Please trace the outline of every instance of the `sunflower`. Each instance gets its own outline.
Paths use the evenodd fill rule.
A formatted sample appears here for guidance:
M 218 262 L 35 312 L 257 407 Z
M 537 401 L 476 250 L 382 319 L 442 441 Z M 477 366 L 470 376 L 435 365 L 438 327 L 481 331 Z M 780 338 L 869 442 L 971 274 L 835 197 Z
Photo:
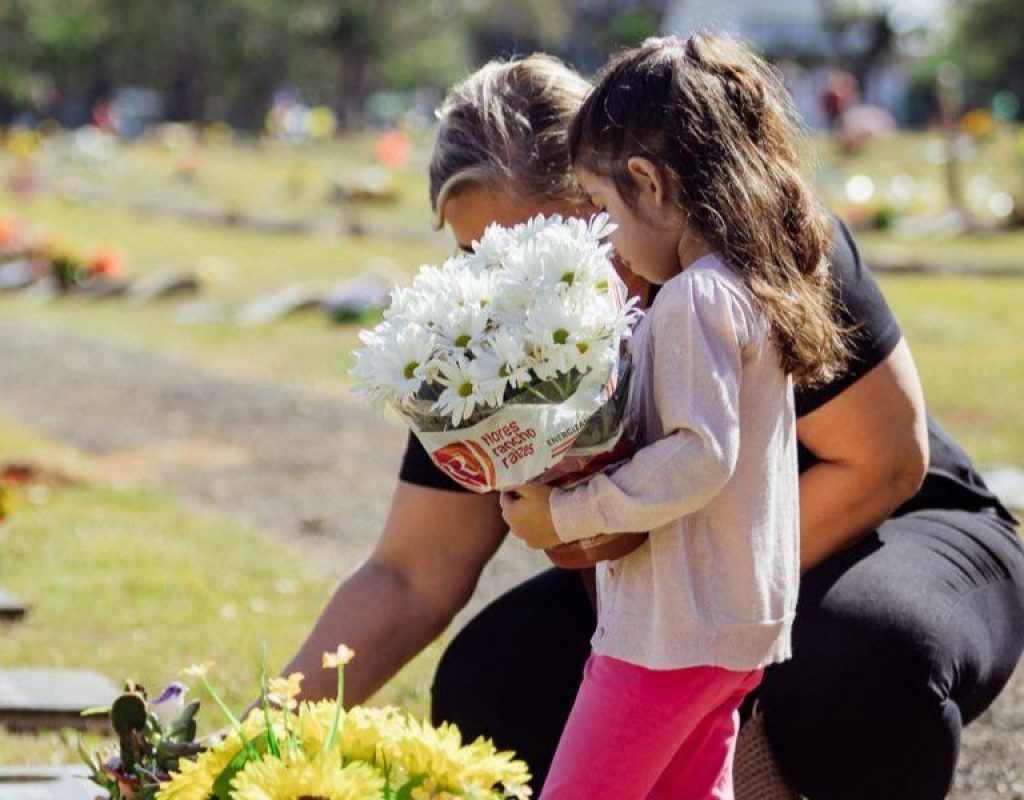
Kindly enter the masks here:
M 236 734 L 234 738 L 233 744 L 229 745 L 227 740 L 203 752 L 193 761 L 183 759 L 179 764 L 179 771 L 171 773 L 171 780 L 161 786 L 157 794 L 157 800 L 207 800 L 213 792 L 214 782 L 243 747 Z
M 184 759 L 179 762 L 179 771 L 171 773 L 171 780 L 161 786 L 157 794 L 157 800 L 207 800 L 213 792 L 214 783 L 243 748 L 243 743 L 237 732 L 231 730 L 224 739 L 198 755 L 194 761 Z M 261 735 L 266 729 L 264 717 L 254 709 L 241 725 L 246 738 L 252 741 Z M 275 718 L 274 724 L 279 737 L 284 735 L 283 723 Z
M 371 765 L 360 762 L 355 762 L 342 766 L 338 752 L 320 753 L 310 757 L 298 751 L 281 759 L 271 758 L 250 762 L 232 780 L 232 797 L 236 800 L 299 800 L 306 797 L 312 800 L 367 800 L 384 799 L 385 777 Z
M 440 788 L 458 795 L 475 796 L 521 796 L 531 776 L 524 761 L 515 760 L 512 752 L 498 752 L 491 741 L 481 737 L 467 745 L 463 745 L 461 734 L 456 726 L 444 723 L 438 727 L 407 717 L 398 736 L 391 739 L 385 746 L 385 757 L 398 770 L 405 781 L 425 774 Z

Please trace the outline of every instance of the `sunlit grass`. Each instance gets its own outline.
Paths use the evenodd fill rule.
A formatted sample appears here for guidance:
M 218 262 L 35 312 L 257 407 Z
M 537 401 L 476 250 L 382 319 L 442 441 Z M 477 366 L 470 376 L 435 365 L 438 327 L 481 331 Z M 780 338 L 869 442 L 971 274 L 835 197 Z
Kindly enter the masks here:
M 45 468 L 69 469 L 78 482 L 35 490 L 15 489 L 10 519 L 0 525 L 0 583 L 32 605 L 25 620 L 1 628 L 0 667 L 67 667 L 95 669 L 117 683 L 130 677 L 155 690 L 177 678 L 179 669 L 193 661 L 216 661 L 212 679 L 232 708 L 242 709 L 256 696 L 259 649 L 267 644 L 269 665 L 280 668 L 305 637 L 330 594 L 331 585 L 301 552 L 224 517 L 185 508 L 173 495 L 146 489 L 117 489 L 90 482 L 89 460 L 56 443 L 46 442 L 22 430 L 0 423 L 0 463 L 29 460 Z M 74 734 L 17 735 L 0 731 L 0 764 L 74 762 Z M 427 684 L 438 650 L 429 650 L 379 693 L 373 703 L 396 702 L 417 714 L 427 712 Z M 208 731 L 224 725 L 212 703 L 206 703 L 201 721 Z
M 1005 463 L 1024 464 L 1024 350 L 1024 278 L 978 278 L 922 276 L 884 277 L 881 284 L 911 345 L 925 388 L 928 405 L 937 418 L 950 429 L 979 463 Z

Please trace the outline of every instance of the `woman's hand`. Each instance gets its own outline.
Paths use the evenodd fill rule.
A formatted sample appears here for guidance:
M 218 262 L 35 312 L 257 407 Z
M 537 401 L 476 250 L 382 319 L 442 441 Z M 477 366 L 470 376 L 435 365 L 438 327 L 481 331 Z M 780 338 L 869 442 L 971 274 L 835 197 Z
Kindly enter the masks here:
M 502 514 L 512 533 L 533 549 L 547 549 L 563 544 L 555 530 L 550 509 L 549 500 L 552 490 L 550 486 L 539 483 L 530 483 L 502 493 L 500 499 Z

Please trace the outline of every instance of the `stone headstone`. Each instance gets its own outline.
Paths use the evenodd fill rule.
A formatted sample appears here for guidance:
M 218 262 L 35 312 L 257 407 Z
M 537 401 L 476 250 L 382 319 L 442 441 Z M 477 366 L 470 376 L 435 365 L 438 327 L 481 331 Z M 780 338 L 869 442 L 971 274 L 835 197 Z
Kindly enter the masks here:
M 331 182 L 327 199 L 334 203 L 343 202 L 358 203 L 362 202 L 389 203 L 396 201 L 398 196 L 398 188 L 395 178 L 389 170 L 378 167 L 368 167 L 357 171 L 336 176 Z
M 292 284 L 256 298 L 245 304 L 236 315 L 236 320 L 239 324 L 248 326 L 264 324 L 298 312 L 316 307 L 320 301 L 320 293 L 306 284 Z
M 101 791 L 99 787 L 88 781 L 86 768 L 73 767 L 39 766 L 41 767 L 0 767 L 0 800 L 93 800 Z
M 3 587 L 0 587 L 0 620 L 5 621 L 16 621 L 21 619 L 25 614 L 27 610 L 26 604 L 4 590 Z
M 1019 510 L 1024 510 L 1024 470 L 1012 466 L 1002 465 L 983 471 L 982 476 L 989 489 L 1000 499 L 1003 504 L 1012 509 Z
M 333 286 L 324 296 L 321 302 L 322 309 L 333 321 L 340 322 L 361 319 L 369 313 L 382 311 L 390 305 L 391 282 L 379 275 L 367 274 Z
M 12 730 L 35 730 L 67 727 L 80 728 L 107 728 L 108 721 L 105 715 L 82 718 L 81 712 L 90 708 L 108 706 L 118 696 L 118 689 L 109 680 L 94 672 L 81 670 L 16 668 L 0 671 L 0 725 Z
M 219 301 L 198 299 L 180 303 L 175 310 L 174 319 L 178 325 L 204 325 L 223 321 L 225 317 L 223 306 Z
M 138 304 L 143 304 L 166 298 L 198 293 L 201 289 L 201 281 L 195 272 L 165 269 L 153 273 L 140 279 L 129 289 L 128 294 L 133 301 Z
M 247 214 L 239 216 L 236 224 L 243 229 L 255 230 L 260 232 L 290 234 L 300 234 L 308 232 L 309 224 L 303 220 L 290 217 L 265 215 L 261 216 Z
M 132 286 L 132 282 L 125 280 L 112 280 L 105 278 L 95 278 L 84 282 L 77 289 L 78 293 L 96 299 L 103 299 L 119 297 L 128 293 Z
M 16 291 L 31 285 L 38 277 L 32 266 L 31 262 L 28 258 L 0 263 L 0 291 Z

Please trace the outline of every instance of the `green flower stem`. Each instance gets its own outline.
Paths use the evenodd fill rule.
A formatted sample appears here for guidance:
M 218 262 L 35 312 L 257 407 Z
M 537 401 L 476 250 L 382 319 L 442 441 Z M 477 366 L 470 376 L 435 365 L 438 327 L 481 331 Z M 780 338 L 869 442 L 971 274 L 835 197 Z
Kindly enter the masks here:
M 342 708 L 344 689 L 344 666 L 339 666 L 337 670 L 338 675 L 337 688 L 336 705 L 335 712 L 330 731 L 325 741 L 323 749 L 325 753 L 329 751 L 336 737 L 339 725 Z
M 285 729 L 285 736 L 289 754 L 293 756 L 296 752 L 297 748 L 296 738 L 293 734 L 291 725 L 292 711 L 287 707 L 291 701 L 287 698 L 285 698 L 281 707 L 282 716 Z
M 269 750 L 274 757 L 280 758 L 281 753 L 273 723 L 268 694 L 266 668 L 266 646 L 265 643 L 261 651 L 260 670 L 260 692 L 261 707 L 264 715 L 267 732 Z
M 238 719 L 227 707 L 205 677 L 204 675 L 200 679 L 204 687 L 211 697 L 228 719 L 234 730 L 239 736 L 248 755 L 256 760 L 259 756 L 251 742 L 246 736 Z

